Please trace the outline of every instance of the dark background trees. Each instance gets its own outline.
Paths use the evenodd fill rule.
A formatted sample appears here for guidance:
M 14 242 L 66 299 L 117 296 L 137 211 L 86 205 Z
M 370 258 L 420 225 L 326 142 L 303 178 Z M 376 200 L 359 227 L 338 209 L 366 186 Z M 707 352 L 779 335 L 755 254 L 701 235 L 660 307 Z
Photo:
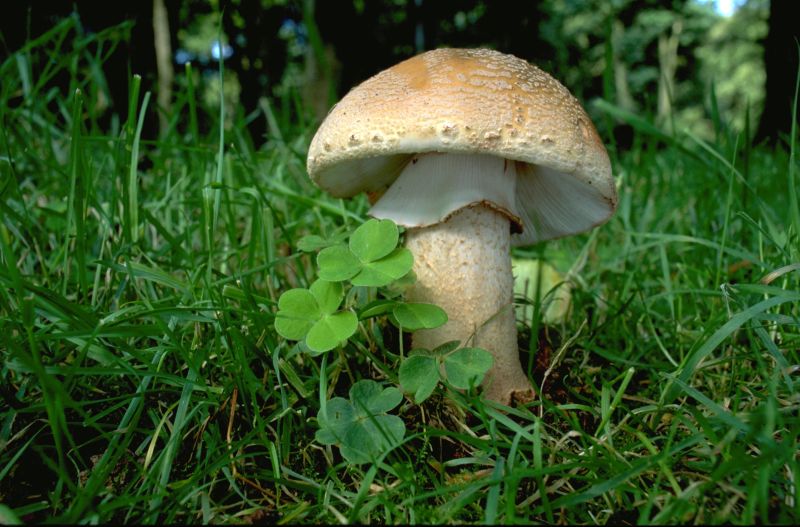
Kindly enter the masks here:
M 756 139 L 780 139 L 792 124 L 790 107 L 797 65 L 794 0 L 742 0 L 733 16 L 724 17 L 706 0 L 624 0 L 612 3 L 589 0 L 490 1 L 477 0 L 165 0 L 124 3 L 84 0 L 74 3 L 10 2 L 5 8 L 0 49 L 5 54 L 20 48 L 28 37 L 42 33 L 57 19 L 76 11 L 86 33 L 127 22 L 131 40 L 121 39 L 108 62 L 108 113 L 124 111 L 130 73 L 143 74 L 146 90 L 165 91 L 170 83 L 159 85 L 154 46 L 153 6 L 164 1 L 175 82 L 179 82 L 184 62 L 191 59 L 199 87 L 212 91 L 206 99 L 211 103 L 220 90 L 215 85 L 217 64 L 212 45 L 221 32 L 226 73 L 223 89 L 230 110 L 253 116 L 248 120 L 255 142 L 264 141 L 267 128 L 263 103 L 277 105 L 285 113 L 306 113 L 299 118 L 319 120 L 333 102 L 355 84 L 386 67 L 423 50 L 443 46 L 490 47 L 519 56 L 539 65 L 563 83 L 596 114 L 592 101 L 601 98 L 623 110 L 648 117 L 667 131 L 690 130 L 702 137 L 714 134 L 715 107 L 733 129 L 745 130 L 745 116 L 750 116 L 749 129 L 758 131 Z M 617 132 L 619 146 L 627 144 L 623 127 L 606 118 L 597 121 L 603 133 Z
M 798 70 L 798 57 L 800 38 L 800 4 L 793 0 L 771 0 L 769 10 L 769 31 L 764 43 L 764 58 L 766 74 L 765 102 L 758 129 L 757 140 L 778 140 L 782 134 L 790 133 L 792 121 L 792 104 L 795 93 L 795 83 Z M 795 114 L 793 118 L 798 119 L 799 114 Z

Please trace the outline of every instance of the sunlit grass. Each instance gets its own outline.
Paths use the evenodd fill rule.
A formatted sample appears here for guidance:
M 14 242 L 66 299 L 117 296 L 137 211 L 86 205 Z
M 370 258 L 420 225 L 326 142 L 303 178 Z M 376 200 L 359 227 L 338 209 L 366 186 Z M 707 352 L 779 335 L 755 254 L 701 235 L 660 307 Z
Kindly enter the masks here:
M 322 358 L 309 357 L 278 336 L 272 327 L 278 295 L 289 288 L 309 285 L 315 278 L 312 258 L 295 250 L 301 236 L 354 229 L 366 216 L 363 198 L 344 202 L 327 197 L 311 184 L 305 172 L 305 151 L 314 127 L 285 120 L 264 101 L 259 117 L 269 121 L 269 141 L 256 151 L 242 126 L 219 130 L 220 108 L 203 108 L 189 68 L 179 80 L 170 130 L 156 141 L 141 135 L 149 87 L 132 78 L 127 115 L 102 129 L 94 112 L 102 66 L 97 54 L 123 36 L 115 30 L 76 40 L 77 26 L 69 18 L 0 65 L 0 194 L 0 347 L 4 359 L 0 373 L 0 522 L 53 520 L 61 522 L 357 522 L 740 523 L 800 521 L 800 398 L 798 394 L 800 289 L 795 140 L 786 149 L 750 148 L 716 116 L 717 141 L 709 144 L 685 132 L 667 136 L 651 124 L 604 104 L 605 112 L 632 125 L 639 134 L 633 151 L 613 154 L 621 204 L 612 221 L 593 232 L 519 251 L 518 257 L 542 257 L 555 263 L 572 283 L 572 309 L 558 326 L 520 320 L 522 358 L 543 395 L 529 406 L 502 411 L 466 394 L 437 392 L 420 407 L 406 400 L 396 412 L 408 427 L 405 442 L 375 465 L 352 466 L 336 450 L 313 441 L 320 399 L 344 394 L 355 381 L 366 377 L 397 385 L 398 335 L 388 324 L 365 324 L 351 344 Z M 67 88 L 52 79 L 66 74 Z

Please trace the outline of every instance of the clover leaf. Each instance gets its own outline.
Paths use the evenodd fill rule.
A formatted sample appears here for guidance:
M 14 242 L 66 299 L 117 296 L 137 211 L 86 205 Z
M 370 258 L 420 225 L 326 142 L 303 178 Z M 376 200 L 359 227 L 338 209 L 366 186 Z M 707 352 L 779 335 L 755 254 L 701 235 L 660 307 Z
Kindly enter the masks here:
M 478 348 L 462 348 L 449 355 L 444 359 L 444 367 L 448 382 L 453 386 L 459 389 L 467 389 L 473 386 L 479 385 L 482 381 L 485 374 L 491 367 L 493 363 L 493 357 L 488 351 Z
M 421 350 L 412 350 L 418 353 L 410 356 L 402 361 L 399 371 L 399 377 L 401 386 L 404 391 L 412 394 L 415 402 L 420 403 L 427 399 L 433 392 L 437 385 L 440 379 L 439 364 L 436 357 L 425 353 L 419 353 Z
M 290 340 L 305 341 L 306 346 L 312 351 L 319 353 L 331 350 L 354 334 L 359 323 L 355 313 L 349 310 L 337 311 L 344 297 L 342 283 L 317 280 L 308 289 L 297 288 L 284 292 L 278 300 L 278 311 L 275 318 L 275 329 L 282 336 Z
M 413 265 L 413 257 L 411 252 L 405 248 L 397 248 L 387 256 L 376 261 L 370 262 L 361 262 L 362 266 L 361 270 L 351 279 L 352 285 L 379 287 L 387 285 L 408 273 Z
M 377 316 L 389 314 L 391 323 L 408 331 L 416 331 L 422 329 L 430 329 L 438 327 L 446 323 L 448 319 L 445 311 L 434 304 L 396 301 L 394 300 L 380 299 L 371 302 L 362 308 L 358 315 L 361 320 Z
M 344 458 L 351 463 L 358 464 L 371 462 L 398 445 L 405 435 L 405 425 L 399 417 L 385 413 L 398 405 L 402 400 L 402 394 L 394 387 L 383 388 L 377 382 L 370 380 L 361 380 L 354 384 L 349 391 L 350 401 L 339 396 L 327 401 L 325 411 L 319 413 L 317 417 L 320 428 L 315 435 L 316 440 L 322 444 L 338 446 Z
M 355 230 L 351 236 L 348 245 L 340 244 L 327 247 L 318 253 L 317 262 L 320 278 L 335 282 L 350 280 L 353 285 L 379 287 L 384 286 L 403 277 L 411 270 L 413 259 L 411 252 L 404 248 L 397 248 L 399 233 L 397 226 L 390 220 L 370 219 Z
M 359 312 L 359 319 L 363 320 L 369 318 L 383 315 L 392 312 L 399 303 L 397 301 L 385 299 L 377 299 L 364 306 Z
M 349 240 L 349 249 L 363 262 L 374 262 L 388 255 L 395 250 L 399 239 L 399 234 L 397 226 L 390 220 L 382 220 L 370 219 L 354 231 Z
M 480 348 L 464 348 L 458 349 L 458 341 L 451 341 L 443 344 L 432 351 L 421 349 L 412 350 L 409 355 L 401 364 L 399 370 L 399 381 L 403 391 L 412 395 L 416 403 L 421 403 L 431 395 L 440 381 L 444 378 L 453 387 L 459 389 L 467 389 L 480 384 L 493 363 L 493 357 L 489 352 Z
M 319 277 L 325 280 L 336 282 L 347 280 L 353 277 L 361 269 L 361 264 L 357 257 L 353 254 L 347 246 L 343 245 L 335 245 L 322 250 L 317 257 L 317 262 Z
M 430 329 L 438 327 L 446 323 L 448 319 L 446 312 L 441 308 L 433 304 L 408 302 L 406 303 L 398 303 L 392 311 L 395 321 L 406 330 L 411 331 L 416 331 L 422 329 Z
M 327 238 L 327 239 L 315 234 L 305 236 L 298 240 L 296 245 L 298 249 L 304 252 L 313 252 L 343 242 L 343 240 L 347 238 L 347 232 L 338 232 Z

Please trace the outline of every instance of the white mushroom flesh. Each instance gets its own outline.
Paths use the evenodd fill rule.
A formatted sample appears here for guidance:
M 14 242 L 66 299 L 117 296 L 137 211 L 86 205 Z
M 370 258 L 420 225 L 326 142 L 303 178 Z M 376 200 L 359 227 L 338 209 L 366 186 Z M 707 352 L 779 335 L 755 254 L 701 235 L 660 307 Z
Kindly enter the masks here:
M 397 178 L 370 210 L 369 214 L 375 218 L 392 219 L 395 223 L 408 227 L 429 226 L 442 221 L 458 210 L 469 205 L 484 202 L 506 214 L 520 223 L 515 204 L 516 182 L 516 163 L 491 155 L 445 154 L 432 153 L 419 155 L 411 160 Z

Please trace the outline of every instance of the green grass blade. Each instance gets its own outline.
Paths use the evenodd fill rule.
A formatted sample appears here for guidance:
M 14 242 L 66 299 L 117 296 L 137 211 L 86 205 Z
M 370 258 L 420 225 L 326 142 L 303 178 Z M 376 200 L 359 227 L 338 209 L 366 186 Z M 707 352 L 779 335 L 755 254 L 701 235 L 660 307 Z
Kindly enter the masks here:
M 700 362 L 704 359 L 735 331 L 748 321 L 772 307 L 787 303 L 800 301 L 800 294 L 787 293 L 764 300 L 734 315 L 721 327 L 712 334 L 705 342 L 686 357 L 681 366 L 675 373 L 676 379 L 685 384 L 695 372 Z M 669 404 L 677 395 L 678 388 L 669 383 L 662 393 L 662 403 Z

